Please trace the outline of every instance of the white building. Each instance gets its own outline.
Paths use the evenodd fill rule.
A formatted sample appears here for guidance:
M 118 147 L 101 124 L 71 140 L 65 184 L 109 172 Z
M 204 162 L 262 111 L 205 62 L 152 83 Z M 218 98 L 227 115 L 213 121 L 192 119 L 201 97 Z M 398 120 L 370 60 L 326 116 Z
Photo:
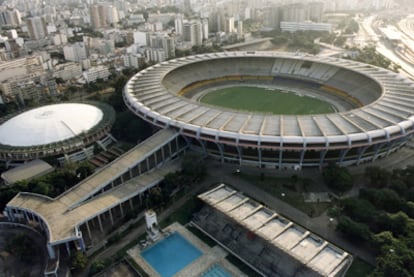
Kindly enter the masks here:
M 183 18 L 184 18 L 183 14 L 178 14 L 175 20 L 174 21 L 175 31 L 177 35 L 182 35 L 183 33 Z
M 100 66 L 93 67 L 84 72 L 83 71 L 83 76 L 87 83 L 91 83 L 96 81 L 98 79 L 107 79 L 110 75 L 110 73 L 107 67 L 102 65 Z
M 200 21 L 198 20 L 193 20 L 188 22 L 184 22 L 183 27 L 183 40 L 189 42 L 192 46 L 197 45 L 201 45 L 203 40 L 203 34 L 202 25 Z
M 202 20 L 202 35 L 204 40 L 208 39 L 209 33 L 209 25 L 208 20 L 209 19 L 205 18 L 203 19 Z
M 82 42 L 78 42 L 71 45 L 67 45 L 63 48 L 64 56 L 65 60 L 78 62 L 88 58 L 87 50 L 85 44 Z
M 123 57 L 124 65 L 126 67 L 132 67 L 137 69 L 142 68 L 145 62 L 145 58 L 140 54 L 128 54 Z
M 21 17 L 19 10 L 15 9 L 6 9 L 1 11 L 0 12 L 0 24 L 1 26 L 5 25 L 10 26 L 18 26 L 22 24 Z
M 134 43 L 134 44 L 138 44 L 142 46 L 146 46 L 148 45 L 147 36 L 147 32 L 140 32 L 138 31 L 133 33 Z
M 308 21 L 306 22 L 289 22 L 283 21 L 280 23 L 280 27 L 282 31 L 294 32 L 299 31 L 324 31 L 331 32 L 332 30 L 332 24 L 326 23 L 316 23 Z
M 56 66 L 55 72 L 53 73 L 53 77 L 58 78 L 60 78 L 66 81 L 71 79 L 80 77 L 82 74 L 82 68 L 80 64 L 74 62 L 70 62 L 68 63 L 67 63 Z
M 235 21 L 234 17 L 228 17 L 230 18 L 226 18 L 225 25 L 225 32 L 227 33 L 231 33 L 235 32 Z
M 44 19 L 45 18 L 37 17 L 27 18 L 27 26 L 30 38 L 34 40 L 37 40 L 42 39 L 46 37 L 48 33 L 47 32 L 46 23 Z
M 155 63 L 159 63 L 164 61 L 167 59 L 166 56 L 164 49 L 157 48 L 157 49 L 150 48 L 145 50 L 145 55 L 148 61 Z
M 57 33 L 59 34 L 55 34 L 52 38 L 53 44 L 56 45 L 63 45 L 67 44 L 68 40 L 67 41 L 67 36 L 64 34 L 63 34 Z

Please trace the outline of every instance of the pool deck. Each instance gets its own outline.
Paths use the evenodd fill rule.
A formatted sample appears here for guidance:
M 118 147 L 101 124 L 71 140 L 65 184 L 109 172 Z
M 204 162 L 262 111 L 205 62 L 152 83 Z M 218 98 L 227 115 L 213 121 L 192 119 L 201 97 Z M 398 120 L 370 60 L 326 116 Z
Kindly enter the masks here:
M 229 254 L 225 250 L 218 246 L 210 247 L 203 242 L 189 231 L 185 227 L 178 223 L 173 223 L 164 229 L 162 233 L 172 233 L 177 232 L 197 248 L 204 254 L 175 274 L 174 277 L 178 277 L 199 276 L 215 264 L 218 264 L 235 277 L 248 277 L 224 258 Z M 159 273 L 148 264 L 140 254 L 145 249 L 141 249 L 139 245 L 127 250 L 128 255 L 148 274 L 155 277 L 161 277 Z M 152 246 L 150 245 L 146 247 Z

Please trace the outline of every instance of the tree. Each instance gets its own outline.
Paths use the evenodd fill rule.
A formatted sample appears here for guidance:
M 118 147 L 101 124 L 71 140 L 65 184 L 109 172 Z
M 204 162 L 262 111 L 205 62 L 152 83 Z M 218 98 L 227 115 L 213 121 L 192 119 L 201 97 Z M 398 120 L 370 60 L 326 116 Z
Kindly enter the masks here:
M 352 188 L 353 184 L 353 178 L 351 174 L 349 172 L 347 168 L 341 167 L 333 163 L 331 163 L 326 167 L 324 168 L 322 173 L 325 183 L 330 187 L 335 190 L 340 192 L 344 192 Z
M 88 261 L 87 257 L 84 252 L 78 251 L 71 257 L 71 266 L 75 269 L 82 269 L 86 267 Z
M 360 197 L 369 201 L 378 209 L 382 209 L 388 212 L 394 213 L 402 209 L 404 201 L 398 195 L 395 191 L 386 188 L 378 190 L 377 189 L 362 188 L 360 191 Z
M 379 167 L 375 166 L 367 166 L 365 170 L 364 174 L 368 179 L 369 177 L 370 185 L 377 188 L 382 188 L 387 186 L 389 182 L 391 175 L 388 171 Z
M 411 273 L 414 272 L 414 251 L 410 248 L 402 241 L 398 239 L 390 232 L 386 231 L 373 236 L 373 241 L 379 252 L 375 269 L 374 270 L 371 275 L 373 277 L 382 276 L 380 277 L 393 276 L 412 276 Z
M 81 162 L 76 170 L 76 175 L 80 180 L 84 179 L 90 175 L 94 172 L 94 167 L 88 162 Z
M 338 218 L 338 223 L 336 229 L 338 231 L 339 231 L 347 237 L 353 240 L 358 241 L 370 241 L 372 236 L 372 234 L 367 225 L 362 223 L 359 223 L 346 216 L 342 216 Z
M 51 190 L 51 185 L 45 182 L 41 181 L 34 186 L 33 191 L 35 193 L 41 194 L 44 195 L 49 195 L 52 189 Z
M 344 214 L 360 222 L 372 222 L 377 213 L 377 212 L 374 206 L 368 201 L 364 199 L 352 198 L 348 198 L 341 201 L 342 209 Z

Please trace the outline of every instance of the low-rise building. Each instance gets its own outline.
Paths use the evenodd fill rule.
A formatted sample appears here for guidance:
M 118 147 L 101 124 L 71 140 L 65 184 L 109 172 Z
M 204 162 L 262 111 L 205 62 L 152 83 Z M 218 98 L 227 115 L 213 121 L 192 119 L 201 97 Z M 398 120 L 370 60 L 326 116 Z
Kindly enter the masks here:
M 83 76 L 88 84 L 96 81 L 98 79 L 107 79 L 110 75 L 110 73 L 107 67 L 102 65 L 100 66 L 92 67 L 89 69 L 83 72 Z

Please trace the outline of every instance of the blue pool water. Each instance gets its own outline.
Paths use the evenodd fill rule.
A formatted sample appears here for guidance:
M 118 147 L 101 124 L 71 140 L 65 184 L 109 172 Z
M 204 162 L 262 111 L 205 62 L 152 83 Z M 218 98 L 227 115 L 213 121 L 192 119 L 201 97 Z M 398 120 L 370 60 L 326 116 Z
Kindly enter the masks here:
M 177 273 L 193 261 L 202 255 L 202 252 L 185 239 L 178 233 L 174 233 L 147 249 L 141 252 L 142 257 L 163 277 L 170 277 Z
M 233 275 L 232 275 L 219 265 L 217 264 L 215 264 L 202 274 L 201 275 L 200 277 L 233 277 Z

